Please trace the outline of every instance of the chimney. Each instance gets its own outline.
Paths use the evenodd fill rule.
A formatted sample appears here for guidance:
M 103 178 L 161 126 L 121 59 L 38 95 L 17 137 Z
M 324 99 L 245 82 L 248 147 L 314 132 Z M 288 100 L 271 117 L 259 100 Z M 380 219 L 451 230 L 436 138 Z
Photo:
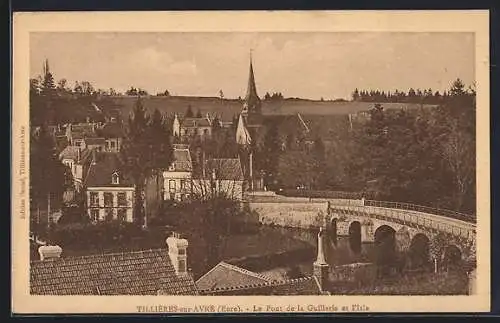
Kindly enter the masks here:
M 38 251 L 40 256 L 40 260 L 44 261 L 49 260 L 55 259 L 59 259 L 62 252 L 62 248 L 58 246 L 49 246 L 45 245 L 38 248 Z
M 167 244 L 168 248 L 168 254 L 175 271 L 178 276 L 184 276 L 188 275 L 187 264 L 187 252 L 188 242 L 186 239 L 182 239 L 179 234 L 174 232 L 171 236 L 166 239 Z
M 325 257 L 324 250 L 324 234 L 323 227 L 320 227 L 320 230 L 318 234 L 318 252 L 316 261 L 313 264 L 313 274 L 316 278 L 319 284 L 321 291 L 326 291 L 328 283 L 329 267 Z

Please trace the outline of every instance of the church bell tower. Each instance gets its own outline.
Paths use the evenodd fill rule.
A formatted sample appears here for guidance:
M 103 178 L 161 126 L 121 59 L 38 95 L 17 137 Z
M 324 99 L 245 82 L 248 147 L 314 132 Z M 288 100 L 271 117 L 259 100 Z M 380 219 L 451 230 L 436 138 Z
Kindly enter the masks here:
M 250 60 L 249 75 L 246 95 L 244 101 L 243 108 L 241 113 L 246 120 L 249 115 L 261 115 L 261 101 L 257 93 L 253 68 L 252 57 L 250 53 Z

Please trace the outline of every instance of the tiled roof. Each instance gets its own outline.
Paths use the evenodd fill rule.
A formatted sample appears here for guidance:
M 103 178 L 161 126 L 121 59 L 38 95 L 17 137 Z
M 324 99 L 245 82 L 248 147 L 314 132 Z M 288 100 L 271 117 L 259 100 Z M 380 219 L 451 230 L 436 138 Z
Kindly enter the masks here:
M 175 171 L 185 172 L 189 172 L 192 171 L 192 165 L 190 153 L 188 149 L 174 149 L 173 152 L 173 159 L 174 159 L 173 163 Z
M 120 171 L 122 164 L 119 153 L 109 152 L 100 152 L 96 154 L 96 162 L 91 164 L 88 173 L 86 180 L 86 187 L 129 187 L 133 186 L 133 182 L 131 178 L 122 172 L 119 172 L 119 184 L 112 184 L 112 176 L 115 171 Z
M 86 145 L 105 145 L 105 139 L 103 138 L 85 138 L 84 141 Z
M 323 294 L 320 289 L 317 279 L 313 276 L 308 277 L 279 281 L 271 281 L 260 283 L 221 288 L 207 289 L 204 290 L 198 287 L 200 294 L 205 295 L 255 295 L 253 296 L 262 295 L 281 295 L 285 296 L 302 295 L 319 295 Z
M 211 174 L 213 170 L 215 170 L 216 178 L 220 180 L 234 180 L 239 181 L 244 179 L 241 164 L 239 158 L 227 158 L 223 159 L 209 159 L 207 162 L 207 169 Z
M 72 138 L 74 139 L 76 138 L 78 139 L 86 137 L 95 137 L 95 130 L 93 125 L 91 124 L 84 123 L 82 124 L 77 124 L 71 125 L 71 130 L 70 128 Z
M 181 120 L 181 126 L 185 128 L 200 127 L 209 127 L 210 125 L 209 120 L 208 122 L 207 118 L 185 118 Z
M 181 277 L 177 276 L 171 262 L 166 249 L 156 249 L 143 251 L 109 254 L 75 257 L 31 262 L 30 271 L 30 293 L 37 295 L 157 295 L 160 289 L 163 294 L 178 295 L 197 295 L 196 286 L 190 276 Z
M 98 131 L 100 136 L 104 137 L 105 138 L 123 138 L 125 135 L 124 129 L 120 123 L 112 122 L 111 123 L 107 123 Z
M 223 262 L 221 262 L 196 281 L 197 288 L 201 290 L 208 290 L 221 289 L 236 288 L 243 285 L 243 286 L 255 284 L 261 284 L 270 280 L 266 277 L 245 269 Z
M 68 145 L 68 141 L 66 136 L 56 136 L 55 141 L 56 149 L 58 152 L 62 152 Z
M 60 160 L 65 159 L 69 159 L 76 160 L 78 156 L 78 150 L 81 148 L 74 146 L 66 146 L 59 155 Z

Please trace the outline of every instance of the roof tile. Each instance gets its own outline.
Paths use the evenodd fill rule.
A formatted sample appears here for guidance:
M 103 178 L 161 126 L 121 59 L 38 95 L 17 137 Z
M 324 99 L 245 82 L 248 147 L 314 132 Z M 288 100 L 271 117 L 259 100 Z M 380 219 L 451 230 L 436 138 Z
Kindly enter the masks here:
M 195 284 L 190 276 L 182 277 L 177 276 L 171 263 L 166 249 L 157 249 L 144 251 L 65 258 L 49 261 L 32 261 L 30 271 L 30 293 L 38 295 L 156 295 L 159 289 L 165 294 L 176 295 L 193 295 L 197 293 Z M 136 265 L 126 265 L 132 262 Z

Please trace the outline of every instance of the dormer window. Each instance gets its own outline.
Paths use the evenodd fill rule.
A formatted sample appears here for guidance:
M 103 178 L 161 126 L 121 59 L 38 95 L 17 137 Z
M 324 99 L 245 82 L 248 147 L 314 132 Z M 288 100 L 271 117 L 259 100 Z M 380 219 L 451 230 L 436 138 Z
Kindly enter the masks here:
M 114 172 L 112 175 L 112 184 L 119 184 L 119 176 L 118 172 Z

